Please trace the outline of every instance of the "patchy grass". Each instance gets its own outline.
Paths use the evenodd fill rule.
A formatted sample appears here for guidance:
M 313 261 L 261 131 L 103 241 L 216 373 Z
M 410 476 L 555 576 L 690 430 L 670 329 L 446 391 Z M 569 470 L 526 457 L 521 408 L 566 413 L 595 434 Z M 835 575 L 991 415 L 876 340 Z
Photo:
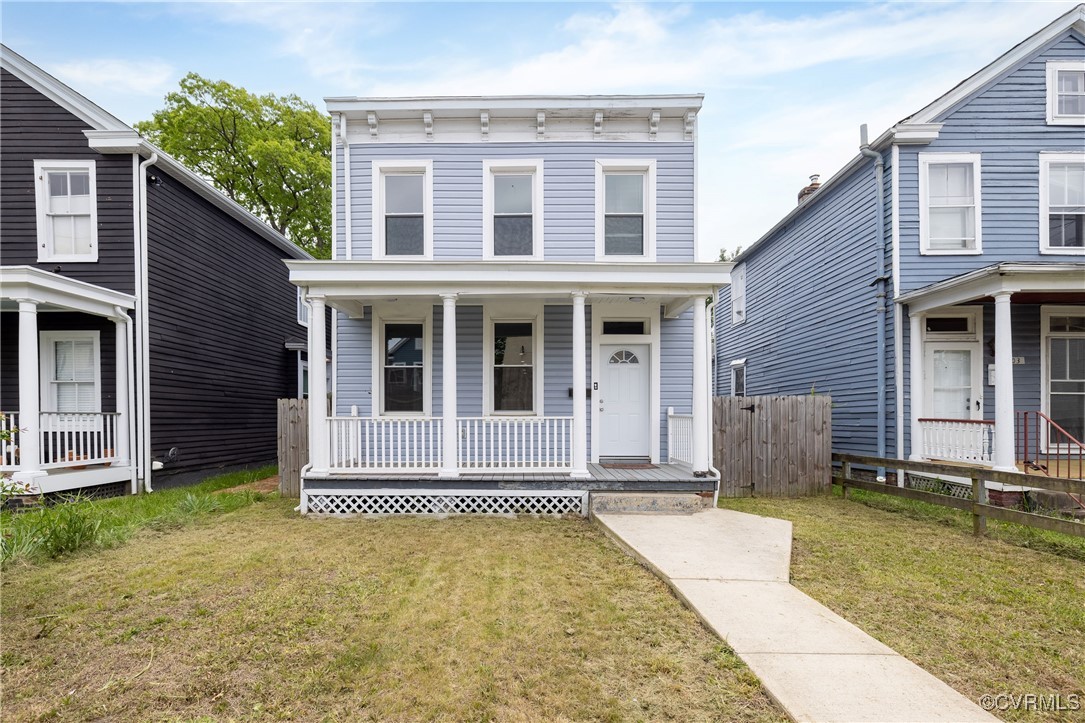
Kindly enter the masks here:
M 1064 702 L 1074 693 L 1085 704 L 1085 567 L 1078 556 L 1081 540 L 989 523 L 995 539 L 976 539 L 971 534 L 971 516 L 944 508 L 853 491 L 855 502 L 842 499 L 840 495 L 786 500 L 760 498 L 721 500 L 721 506 L 745 512 L 787 519 L 793 521 L 792 583 L 976 702 L 984 694 L 1060 694 Z M 1037 712 L 995 711 L 1006 720 L 1080 720 L 1081 711 Z
M 2 675 L 4 720 L 168 719 L 309 720 L 786 720 L 739 659 L 675 600 L 666 587 L 582 520 L 463 518 L 302 519 L 291 511 L 292 501 L 274 499 L 164 532 L 144 530 L 126 546 L 36 566 L 12 568 L 3 579 Z
M 274 466 L 256 470 L 219 475 L 196 485 L 146 494 L 92 501 L 76 498 L 72 501 L 20 513 L 0 512 L 0 562 L 6 565 L 16 562 L 32 563 L 95 548 L 109 548 L 126 541 L 139 530 L 149 527 L 161 530 L 178 527 L 208 515 L 237 509 L 264 498 L 264 494 L 252 489 L 255 482 L 275 473 Z

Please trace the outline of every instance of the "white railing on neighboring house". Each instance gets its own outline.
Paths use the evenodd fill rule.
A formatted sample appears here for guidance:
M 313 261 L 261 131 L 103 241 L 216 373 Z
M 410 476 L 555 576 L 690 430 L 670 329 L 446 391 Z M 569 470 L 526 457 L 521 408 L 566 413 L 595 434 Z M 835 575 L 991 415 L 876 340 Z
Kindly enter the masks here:
M 19 431 L 18 426 L 18 412 L 0 412 L 0 431 L 10 433 L 10 439 L 6 439 L 9 435 L 0 435 L 0 470 L 12 470 L 17 469 L 17 452 L 19 443 L 18 438 Z
M 693 423 L 693 414 L 675 414 L 672 407 L 667 409 L 668 434 L 668 463 L 682 463 L 692 467 Z
M 993 459 L 994 422 L 983 420 L 920 418 L 919 423 L 922 432 L 922 455 L 928 459 L 970 463 L 991 464 Z
M 572 417 L 496 417 L 458 417 L 459 443 L 459 465 L 461 469 L 518 469 L 535 471 L 572 469 Z
M 330 449 L 329 467 L 334 472 L 365 470 L 402 471 L 435 470 L 440 468 L 442 457 L 442 426 L 440 417 L 394 418 L 352 417 L 327 417 Z
M 40 459 L 42 468 L 49 468 L 111 463 L 117 461 L 118 421 L 119 415 L 115 413 L 71 413 L 43 412 L 39 414 L 40 424 Z

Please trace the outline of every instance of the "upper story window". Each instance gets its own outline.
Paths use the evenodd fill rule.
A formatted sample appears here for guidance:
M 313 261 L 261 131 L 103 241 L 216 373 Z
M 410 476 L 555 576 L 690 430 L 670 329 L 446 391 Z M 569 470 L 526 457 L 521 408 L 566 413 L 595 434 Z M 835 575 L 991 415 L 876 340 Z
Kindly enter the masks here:
M 730 288 L 731 298 L 732 324 L 735 325 L 745 322 L 746 318 L 746 268 L 744 262 L 732 267 Z
M 297 305 L 296 309 L 297 317 L 297 323 L 303 326 L 308 326 L 309 320 L 309 307 L 304 301 L 303 289 L 301 287 L 297 287 Z
M 99 333 L 95 331 L 67 331 L 63 332 L 42 332 L 40 336 L 41 371 L 43 411 L 75 413 L 100 412 L 100 358 Z
M 433 240 L 433 213 L 432 162 L 427 160 L 409 160 L 405 161 L 373 161 L 373 255 L 374 259 L 410 257 L 431 259 Z
M 39 161 L 34 161 L 37 225 L 38 261 L 94 262 L 98 260 L 95 161 Z
M 1048 61 L 1047 66 L 1047 120 L 1048 124 L 1071 125 L 1085 125 L 1085 61 Z
M 965 153 L 928 153 L 919 155 L 919 178 L 921 254 L 981 254 L 981 202 L 980 155 Z
M 488 160 L 483 162 L 484 198 L 484 258 L 543 259 L 543 161 L 539 159 L 515 159 L 511 160 Z
M 596 259 L 655 261 L 656 160 L 599 159 L 596 164 Z
M 1039 232 L 1041 253 L 1074 254 L 1085 254 L 1085 161 L 1080 153 L 1042 154 L 1040 160 Z

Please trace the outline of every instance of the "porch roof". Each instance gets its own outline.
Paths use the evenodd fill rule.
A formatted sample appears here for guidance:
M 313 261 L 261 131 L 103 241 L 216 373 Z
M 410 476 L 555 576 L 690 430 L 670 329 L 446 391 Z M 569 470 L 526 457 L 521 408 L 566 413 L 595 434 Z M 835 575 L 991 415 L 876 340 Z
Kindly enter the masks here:
M 17 310 L 17 302 L 22 299 L 36 302 L 45 310 L 69 310 L 112 318 L 117 316 L 116 308 L 133 309 L 135 302 L 134 296 L 29 266 L 0 266 L 0 309 L 7 311 Z
M 406 297 L 423 298 L 454 294 L 461 298 L 516 297 L 567 301 L 571 293 L 582 293 L 601 301 L 618 299 L 648 300 L 665 305 L 667 316 L 674 316 L 689 308 L 694 297 L 710 297 L 717 286 L 729 283 L 731 263 L 617 262 L 591 262 L 415 261 L 287 261 L 291 283 L 308 289 L 310 295 L 324 296 L 329 304 L 353 316 L 361 316 L 363 301 Z
M 1085 262 L 1020 263 L 1015 261 L 992 265 L 926 286 L 898 297 L 895 302 L 907 306 L 911 313 L 920 313 L 934 309 L 984 298 L 1000 292 L 1019 293 L 1035 293 L 1039 292 L 1068 294 L 1085 293 Z

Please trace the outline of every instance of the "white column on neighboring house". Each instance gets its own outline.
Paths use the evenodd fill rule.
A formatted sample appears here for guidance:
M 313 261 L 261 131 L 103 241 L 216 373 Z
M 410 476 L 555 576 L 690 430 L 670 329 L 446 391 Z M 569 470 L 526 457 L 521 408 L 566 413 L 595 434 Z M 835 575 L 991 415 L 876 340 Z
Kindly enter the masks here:
M 574 292 L 572 296 L 573 306 L 572 331 L 572 350 L 573 362 L 572 366 L 573 412 L 572 451 L 572 466 L 571 477 L 576 478 L 590 478 L 587 463 L 587 426 L 586 413 L 587 397 L 585 393 L 586 385 L 585 295 L 583 292 Z
M 692 462 L 693 472 L 708 472 L 710 465 L 710 426 L 711 422 L 709 412 L 710 405 L 708 381 L 708 354 L 706 305 L 704 297 L 695 297 L 693 307 L 693 350 L 692 411 L 693 417 Z
M 17 481 L 30 481 L 41 475 L 40 458 L 39 346 L 37 310 L 37 302 L 19 298 L 19 418 L 18 425 L 19 469 L 14 476 Z
M 910 402 L 911 421 L 910 426 L 910 460 L 918 461 L 923 459 L 922 436 L 922 430 L 919 421 L 923 411 L 923 400 L 924 396 L 923 381 L 923 314 L 910 313 L 909 355 L 910 367 L 908 398 Z
M 995 306 L 995 420 L 993 460 L 995 469 L 1003 471 L 1016 471 L 1014 425 L 1014 390 L 1012 360 L 1011 292 L 999 292 L 994 294 Z
M 456 316 L 456 294 L 442 294 L 443 306 L 442 371 L 442 463 L 439 476 L 443 478 L 454 478 L 459 476 L 458 455 L 457 388 L 457 364 L 456 347 L 457 343 Z
M 120 467 L 129 466 L 130 454 L 129 425 L 129 409 L 128 366 L 129 362 L 128 329 L 129 318 L 125 312 L 123 316 L 114 317 L 115 333 L 115 356 L 116 364 L 115 377 L 116 423 L 115 427 L 114 454 L 117 460 L 115 464 Z M 124 312 L 118 308 L 118 314 Z
M 309 364 L 309 413 L 310 461 L 311 471 L 318 474 L 327 473 L 329 466 L 329 446 L 327 416 L 326 359 L 326 325 L 325 300 L 323 296 L 309 296 L 310 312 L 308 358 Z

